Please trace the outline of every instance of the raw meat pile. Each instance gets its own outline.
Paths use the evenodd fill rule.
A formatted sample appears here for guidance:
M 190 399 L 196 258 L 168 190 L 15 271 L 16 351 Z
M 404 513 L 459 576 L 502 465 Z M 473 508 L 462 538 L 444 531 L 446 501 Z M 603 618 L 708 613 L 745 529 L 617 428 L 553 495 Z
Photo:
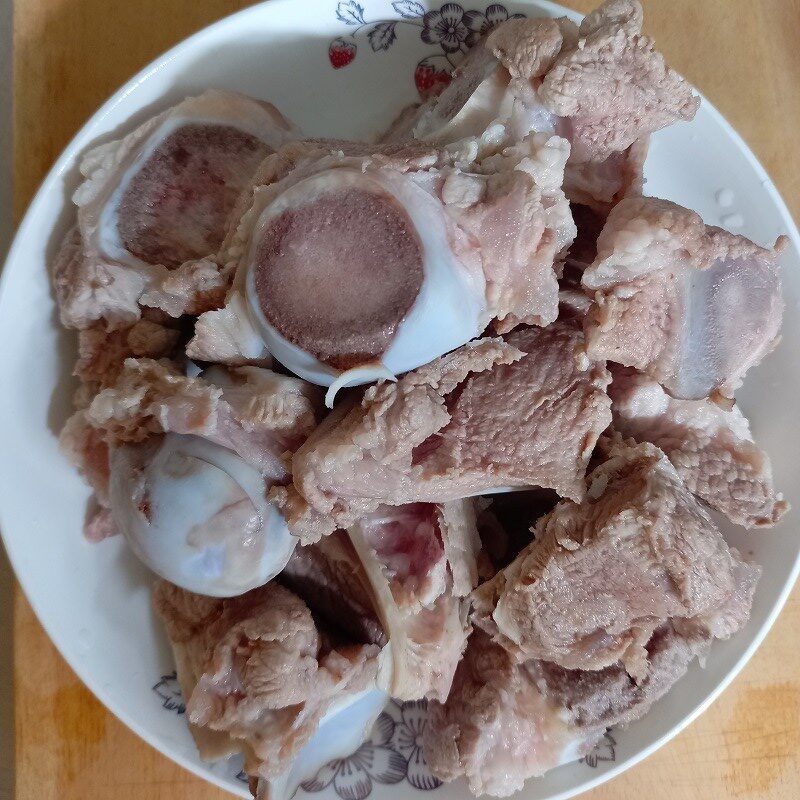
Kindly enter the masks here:
M 355 750 L 388 697 L 430 701 L 423 751 L 430 769 L 443 781 L 465 778 L 474 794 L 509 795 L 530 778 L 584 755 L 611 725 L 625 725 L 646 713 L 717 640 L 733 636 L 747 621 L 760 570 L 725 542 L 709 510 L 751 529 L 774 525 L 788 508 L 733 396 L 746 375 L 777 343 L 783 310 L 777 252 L 705 223 L 692 211 L 643 194 L 642 169 L 651 133 L 693 117 L 700 101 L 641 31 L 642 9 L 635 0 L 609 0 L 577 26 L 566 19 L 510 19 L 473 46 L 442 93 L 402 113 L 379 143 L 307 139 L 270 104 L 216 89 L 187 100 L 84 157 L 76 220 L 53 267 L 62 324 L 79 331 L 76 410 L 62 433 L 63 447 L 94 489 L 96 504 L 85 533 L 95 541 L 119 532 L 159 578 L 153 600 L 174 648 L 190 726 L 202 756 L 211 760 L 242 752 L 256 797 L 284 797 L 325 762 Z M 334 743 L 317 734 L 336 725 Z

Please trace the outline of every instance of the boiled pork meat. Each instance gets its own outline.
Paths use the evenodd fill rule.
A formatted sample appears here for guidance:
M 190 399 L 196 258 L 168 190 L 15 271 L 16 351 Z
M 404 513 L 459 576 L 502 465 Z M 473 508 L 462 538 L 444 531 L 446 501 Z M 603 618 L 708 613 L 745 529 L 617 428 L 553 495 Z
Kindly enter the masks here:
M 735 523 L 749 527 L 773 526 L 788 511 L 788 504 L 774 488 L 769 456 L 754 443 L 748 421 L 736 404 L 726 408 L 708 400 L 681 400 L 670 397 L 652 377 L 628 369 L 614 368 L 610 390 L 615 429 L 625 436 L 654 444 L 667 455 L 689 490 L 712 508 L 722 513 Z
M 464 776 L 473 795 L 507 796 L 521 789 L 526 779 L 580 756 L 579 746 L 585 738 L 589 748 L 598 737 L 593 731 L 585 734 L 570 724 L 562 708 L 539 689 L 535 677 L 479 629 L 470 638 L 464 657 L 458 666 L 449 696 L 445 703 L 431 702 L 424 737 L 424 755 L 429 768 L 439 779 L 450 782 Z
M 424 737 L 424 750 L 427 766 L 440 780 L 451 781 L 464 777 L 474 795 L 508 796 L 521 789 L 525 781 L 588 754 L 609 727 L 626 725 L 645 715 L 683 676 L 694 659 L 705 655 L 711 640 L 695 630 L 679 631 L 668 622 L 653 633 L 646 645 L 647 659 L 646 675 L 634 682 L 620 663 L 596 671 L 568 670 L 549 662 L 533 660 L 520 663 L 480 629 L 472 634 L 446 703 L 431 702 Z
M 293 457 L 293 486 L 273 492 L 295 533 L 305 540 L 313 540 L 337 527 L 347 527 L 380 504 L 399 505 L 414 502 L 442 502 L 483 493 L 494 488 L 541 486 L 555 489 L 559 494 L 580 500 L 585 493 L 584 474 L 596 440 L 611 421 L 610 402 L 605 390 L 610 378 L 604 363 L 587 362 L 582 370 L 575 357 L 583 342 L 579 328 L 567 323 L 557 323 L 546 328 L 520 328 L 503 339 L 481 339 L 401 378 L 397 383 L 383 383 L 368 389 L 361 400 L 343 404 L 319 426 Z
M 642 34 L 642 8 L 637 0 L 610 0 L 586 17 L 579 28 L 566 19 L 511 19 L 502 23 L 471 49 L 443 93 L 421 105 L 416 112 L 405 112 L 387 134 L 387 140 L 400 141 L 411 138 L 445 145 L 466 137 L 491 137 L 501 128 L 520 138 L 533 131 L 561 135 L 570 142 L 571 151 L 565 177 L 565 190 L 570 199 L 606 211 L 624 194 L 639 187 L 650 134 L 677 121 L 692 119 L 700 102 L 688 84 L 666 64 L 650 39 Z
M 285 775 L 304 746 L 308 744 L 328 711 L 343 700 L 375 687 L 379 669 L 380 646 L 369 644 L 332 643 L 317 627 L 308 607 L 290 591 L 273 582 L 237 598 L 217 599 L 194 594 L 162 581 L 154 590 L 154 604 L 165 625 L 175 656 L 178 676 L 186 706 L 186 716 L 202 759 L 214 761 L 241 751 L 245 759 L 245 771 L 255 779 L 275 779 Z
M 582 273 L 583 288 L 594 295 L 595 307 L 586 320 L 586 350 L 591 359 L 606 359 L 634 368 L 655 378 L 673 397 L 698 400 L 713 395 L 732 396 L 748 369 L 758 363 L 776 345 L 783 309 L 777 252 L 761 248 L 748 239 L 705 224 L 697 214 L 668 201 L 651 198 L 627 198 L 614 207 L 599 238 L 596 260 Z
M 297 375 L 321 385 L 354 385 L 414 369 L 480 335 L 494 317 L 511 327 L 520 320 L 546 326 L 557 317 L 558 290 L 555 262 L 572 240 L 575 230 L 561 186 L 567 146 L 559 137 L 533 135 L 519 142 L 502 137 L 490 144 L 469 140 L 450 150 L 428 146 L 383 147 L 341 142 L 307 142 L 290 145 L 265 161 L 240 209 L 239 222 L 220 253 L 220 260 L 235 277 L 224 308 L 201 315 L 187 352 L 194 359 L 239 364 L 262 359 L 268 352 Z
M 124 138 L 98 146 L 84 157 L 80 167 L 85 180 L 73 197 L 78 209 L 78 224 L 67 235 L 55 263 L 53 277 L 62 323 L 68 327 L 85 328 L 102 319 L 113 328 L 135 322 L 140 316 L 140 304 L 161 308 L 173 317 L 217 307 L 224 297 L 228 282 L 212 258 L 221 245 L 234 204 L 262 159 L 298 134 L 291 124 L 270 104 L 228 91 L 211 90 L 187 99 L 143 124 Z
M 120 373 L 127 358 L 148 358 L 155 359 L 168 358 L 177 355 L 181 332 L 168 320 L 160 319 L 150 310 L 146 310 L 144 316 L 131 325 L 113 329 L 104 322 L 99 322 L 78 332 L 78 357 L 73 372 L 81 383 L 75 399 L 76 408 L 86 407 L 98 392 L 113 385 Z
M 184 587 L 210 595 L 233 596 L 265 583 L 284 567 L 297 543 L 277 508 L 266 497 L 271 486 L 289 480 L 285 458 L 314 429 L 322 402 L 318 390 L 301 381 L 250 366 L 228 371 L 216 366 L 195 379 L 186 377 L 163 361 L 128 359 L 113 385 L 100 391 L 87 408 L 79 410 L 64 430 L 65 446 L 98 491 L 98 498 L 135 552 L 155 572 Z M 105 513 L 90 530 L 95 539 L 110 516 Z
M 760 569 L 743 561 L 739 553 L 728 545 L 704 508 L 695 500 L 666 456 L 650 443 L 630 446 L 620 441 L 611 447 L 610 457 L 590 474 L 587 498 L 580 504 L 566 499 L 536 524 L 534 541 L 511 564 L 474 592 L 474 621 L 520 661 L 543 660 L 571 670 L 600 670 L 620 662 L 634 679 L 640 680 L 647 674 L 647 645 L 656 630 L 666 623 L 696 628 L 712 637 L 727 638 L 746 622 Z

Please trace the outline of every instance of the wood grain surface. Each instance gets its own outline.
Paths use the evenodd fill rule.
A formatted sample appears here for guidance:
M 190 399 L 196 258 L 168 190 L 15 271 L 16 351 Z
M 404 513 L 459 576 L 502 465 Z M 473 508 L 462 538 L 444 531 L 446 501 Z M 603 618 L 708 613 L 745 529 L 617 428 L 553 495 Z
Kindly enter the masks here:
M 196 30 L 248 4 L 236 0 L 14 0 L 15 213 L 18 220 L 52 162 L 89 115 L 124 81 L 170 46 Z M 690 728 L 649 759 L 612 782 L 584 796 L 589 800 L 722 800 L 727 797 L 760 800 L 797 800 L 800 796 L 800 591 L 796 591 L 761 649 L 723 697 Z M 187 773 L 138 739 L 100 705 L 71 672 L 46 637 L 20 591 L 15 594 L 16 763 L 17 800 L 167 800 L 217 800 L 229 796 Z M 800 0 L 645 0 L 646 26 L 673 65 L 704 92 L 741 133 L 770 172 L 796 218 L 800 218 L 800 170 L 796 156 L 800 118 Z M 595 5 L 594 0 L 570 0 L 582 12 Z

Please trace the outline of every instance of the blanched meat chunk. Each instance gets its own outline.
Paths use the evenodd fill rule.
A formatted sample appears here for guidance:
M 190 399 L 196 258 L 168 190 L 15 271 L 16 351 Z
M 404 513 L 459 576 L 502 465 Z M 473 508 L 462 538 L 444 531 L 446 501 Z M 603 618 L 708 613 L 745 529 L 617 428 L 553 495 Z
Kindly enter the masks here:
M 466 623 L 467 603 L 462 599 L 478 581 L 475 560 L 479 545 L 475 516 L 471 501 L 456 501 L 440 506 L 421 503 L 395 507 L 383 506 L 359 519 L 348 531 L 372 586 L 375 606 L 388 636 L 392 662 L 390 694 L 397 699 L 408 700 L 433 697 L 443 700 L 447 697 L 455 670 L 465 646 L 469 628 Z
M 663 450 L 673 464 L 689 490 L 711 507 L 727 516 L 733 522 L 750 528 L 774 525 L 788 509 L 788 504 L 774 488 L 769 457 L 754 443 L 748 421 L 736 404 L 728 410 L 708 400 L 680 400 L 670 397 L 654 379 L 631 370 L 616 368 L 610 390 L 615 429 L 625 436 L 652 443 Z
M 596 671 L 567 670 L 551 663 L 536 660 L 519 663 L 502 647 L 478 630 L 472 634 L 446 703 L 431 703 L 424 738 L 426 764 L 437 777 L 448 782 L 464 776 L 474 795 L 507 796 L 521 789 L 526 779 L 538 776 L 557 766 L 578 759 L 591 750 L 608 727 L 624 725 L 642 717 L 683 676 L 692 660 L 707 653 L 709 638 L 691 630 L 680 632 L 668 623 L 656 630 L 646 645 L 647 659 L 646 674 L 636 683 L 619 663 Z
M 143 318 L 129 326 L 113 329 L 103 322 L 99 322 L 78 332 L 78 358 L 73 373 L 82 382 L 74 403 L 79 408 L 85 407 L 101 389 L 111 386 L 116 380 L 127 358 L 146 358 L 157 359 L 170 357 L 175 352 L 180 336 L 180 331 L 173 327 L 162 324 L 158 321 Z
M 656 49 L 652 40 L 641 33 L 642 15 L 641 4 L 635 1 L 609 0 L 582 22 L 578 43 L 563 49 L 543 79 L 538 97 L 558 117 L 568 119 L 571 129 L 569 136 L 577 162 L 596 161 L 624 151 L 636 141 L 679 120 L 693 119 L 699 104 L 699 98 L 693 95 L 691 86 L 665 64 L 664 58 Z
M 581 278 L 585 289 L 594 293 L 596 306 L 586 320 L 587 352 L 593 359 L 607 359 L 643 371 L 659 381 L 672 396 L 685 399 L 702 399 L 716 392 L 731 397 L 749 368 L 759 362 L 775 345 L 780 328 L 783 308 L 777 253 L 758 246 L 745 238 L 705 224 L 697 214 L 665 200 L 629 197 L 615 206 L 598 240 L 597 257 Z
M 298 134 L 273 106 L 233 92 L 210 90 L 188 99 L 146 122 L 123 139 L 98 146 L 83 158 L 80 169 L 86 181 L 75 192 L 74 201 L 78 208 L 78 224 L 67 236 L 54 266 L 54 281 L 62 324 L 81 329 L 104 319 L 112 328 L 138 320 L 141 304 L 159 307 L 174 317 L 217 307 L 224 297 L 227 281 L 212 258 L 223 241 L 229 216 L 239 195 L 264 157 Z
M 245 771 L 254 778 L 277 778 L 285 773 L 334 703 L 376 685 L 380 647 L 368 644 L 332 645 L 317 628 L 309 610 L 299 598 L 274 582 L 234 599 L 213 599 L 188 592 L 161 581 L 154 591 L 154 606 L 165 624 L 175 654 L 178 676 L 186 703 L 186 716 L 202 758 L 213 761 L 241 751 L 245 758 Z
M 218 368 L 208 369 L 202 377 L 188 378 L 161 361 L 128 359 L 113 385 L 100 391 L 87 408 L 80 410 L 66 426 L 63 438 L 66 450 L 81 467 L 96 490 L 101 504 L 111 510 L 89 526 L 94 539 L 110 521 L 123 533 L 134 552 L 155 572 L 184 588 L 216 596 L 233 596 L 265 583 L 285 566 L 297 542 L 277 508 L 266 498 L 270 487 L 288 479 L 285 457 L 302 442 L 315 425 L 321 402 L 318 391 L 301 381 L 252 367 L 228 371 Z
M 431 702 L 424 737 L 424 752 L 427 765 L 435 775 L 445 782 L 465 777 L 473 795 L 507 796 L 522 788 L 524 780 L 580 756 L 581 731 L 572 728 L 564 717 L 562 708 L 549 700 L 523 665 L 518 665 L 506 650 L 492 642 L 483 631 L 475 631 L 470 638 L 464 657 L 459 664 L 449 696 L 445 703 Z M 603 731 L 586 736 L 588 747 L 601 735 Z
M 581 499 L 585 491 L 584 473 L 595 442 L 610 421 L 610 402 L 604 391 L 610 377 L 603 363 L 588 363 L 584 372 L 576 364 L 575 354 L 583 342 L 579 329 L 559 322 L 544 329 L 521 328 L 503 339 L 481 339 L 401 378 L 397 384 L 385 383 L 369 388 L 360 403 L 344 404 L 323 422 L 293 457 L 293 487 L 274 493 L 295 533 L 308 541 L 332 531 L 332 526 L 345 527 L 382 503 L 396 505 L 413 502 L 439 502 L 471 496 L 497 487 L 537 485 L 556 489 L 561 495 Z
M 554 266 L 556 258 L 572 240 L 575 230 L 561 186 L 567 151 L 565 141 L 544 134 L 516 142 L 502 138 L 490 144 L 470 140 L 451 150 L 419 145 L 403 148 L 323 141 L 292 144 L 265 161 L 238 210 L 238 224 L 221 251 L 220 259 L 235 277 L 224 308 L 201 315 L 187 353 L 196 359 L 239 364 L 262 358 L 268 352 L 302 378 L 329 386 L 346 372 L 348 386 L 411 370 L 480 335 L 494 317 L 511 326 L 520 320 L 545 326 L 557 317 L 558 287 Z
M 678 625 L 688 624 L 715 637 L 727 638 L 746 621 L 759 569 L 743 562 L 739 553 L 728 545 L 706 512 L 686 488 L 664 453 L 648 443 L 631 447 L 619 442 L 611 451 L 611 457 L 590 474 L 588 496 L 582 503 L 563 501 L 536 525 L 535 539 L 511 564 L 474 592 L 474 621 L 520 660 L 541 659 L 569 669 L 601 670 L 620 661 L 631 676 L 640 680 L 647 672 L 646 645 L 656 629 L 668 622 Z
M 471 49 L 443 93 L 421 105 L 415 113 L 405 112 L 386 135 L 392 142 L 411 138 L 445 145 L 466 137 L 491 137 L 499 127 L 519 139 L 532 131 L 556 134 L 570 141 L 571 151 L 565 177 L 565 190 L 570 200 L 607 210 L 626 192 L 639 186 L 649 135 L 677 121 L 692 119 L 700 102 L 688 84 L 666 64 L 650 39 L 641 33 L 642 9 L 637 0 L 609 0 L 585 19 L 579 29 L 567 19 L 511 19 L 502 23 Z
M 197 378 L 187 377 L 166 362 L 147 359 L 127 359 L 114 385 L 97 394 L 85 413 L 90 425 L 102 432 L 107 443 L 112 446 L 141 442 L 153 434 L 170 433 L 201 436 L 236 453 L 266 476 L 285 476 L 284 454 L 297 448 L 314 428 L 321 410 L 321 397 L 319 390 L 300 380 L 255 367 L 226 368 L 212 367 Z

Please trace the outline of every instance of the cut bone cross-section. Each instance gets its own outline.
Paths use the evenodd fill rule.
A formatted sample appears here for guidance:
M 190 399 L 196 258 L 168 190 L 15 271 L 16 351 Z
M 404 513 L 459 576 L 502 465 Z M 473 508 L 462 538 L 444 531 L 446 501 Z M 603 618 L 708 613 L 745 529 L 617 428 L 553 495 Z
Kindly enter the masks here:
M 606 359 L 643 371 L 662 384 L 672 396 L 684 399 L 702 399 L 718 393 L 731 398 L 749 368 L 759 362 L 775 345 L 782 321 L 783 304 L 777 252 L 764 249 L 745 238 L 703 223 L 698 214 L 670 202 L 653 198 L 626 198 L 613 209 L 598 240 L 597 257 L 582 275 L 583 288 L 594 293 L 595 305 L 585 323 L 587 352 L 592 359 Z
M 251 267 L 257 305 L 256 309 L 281 336 L 329 366 L 344 370 L 367 362 L 380 360 L 391 344 L 398 329 L 418 297 L 424 278 L 423 247 L 410 214 L 379 182 L 349 170 L 333 170 L 300 183 L 272 204 L 262 217 L 260 237 L 255 241 Z
M 85 179 L 73 197 L 78 209 L 78 224 L 67 236 L 54 265 L 54 281 L 63 324 L 81 329 L 102 318 L 114 327 L 138 319 L 141 305 L 158 307 L 173 316 L 215 308 L 222 302 L 228 283 L 213 260 L 225 236 L 229 218 L 240 193 L 264 158 L 297 135 L 295 130 L 273 106 L 236 93 L 212 90 L 188 99 L 148 121 L 121 140 L 103 144 L 86 154 L 80 166 Z
M 245 364 L 271 354 L 295 374 L 325 386 L 354 385 L 412 370 L 480 335 L 495 317 L 506 331 L 520 321 L 543 326 L 556 320 L 559 293 L 554 264 L 575 236 L 575 228 L 561 186 L 568 145 L 561 138 L 536 135 L 516 143 L 501 137 L 491 145 L 469 140 L 455 148 L 372 146 L 342 142 L 307 142 L 290 145 L 264 162 L 239 210 L 239 222 L 222 249 L 221 258 L 235 276 L 224 308 L 201 315 L 187 351 L 192 358 Z

